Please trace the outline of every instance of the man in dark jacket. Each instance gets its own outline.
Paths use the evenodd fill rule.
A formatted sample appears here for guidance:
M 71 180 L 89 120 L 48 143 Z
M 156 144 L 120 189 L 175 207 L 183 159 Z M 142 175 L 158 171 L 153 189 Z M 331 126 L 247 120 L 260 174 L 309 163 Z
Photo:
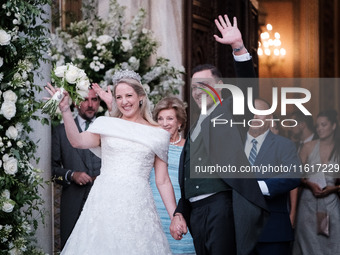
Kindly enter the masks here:
M 172 235 L 175 239 L 181 239 L 183 233 L 186 233 L 186 223 L 193 237 L 197 255 L 239 254 L 246 255 L 254 248 L 267 215 L 266 204 L 256 179 L 232 178 L 217 175 L 213 178 L 191 178 L 190 169 L 194 166 L 200 165 L 209 166 L 213 165 L 226 166 L 230 165 L 238 168 L 250 164 L 244 152 L 244 145 L 247 129 L 236 125 L 232 126 L 219 125 L 212 127 L 211 120 L 222 115 L 224 119 L 238 119 L 233 114 L 233 99 L 229 95 L 221 104 L 214 104 L 212 97 L 206 97 L 207 115 L 201 114 L 197 122 L 189 133 L 181 155 L 179 173 L 179 181 L 181 189 L 181 196 L 170 227 Z M 256 77 L 251 57 L 244 46 L 241 34 L 237 26 L 235 17 L 233 26 L 225 14 L 224 19 L 220 16 L 219 21 L 214 20 L 223 38 L 215 37 L 218 42 L 231 45 L 234 54 L 237 77 Z M 214 93 L 215 101 L 219 101 L 216 94 L 221 95 L 221 89 L 210 90 L 211 85 L 222 83 L 217 69 L 209 65 L 203 65 L 193 69 L 192 84 L 192 96 L 199 108 L 202 108 L 202 93 L 207 90 L 213 97 Z M 239 88 L 247 99 L 247 83 L 240 83 Z M 241 117 L 247 120 L 253 118 L 252 114 L 248 111 Z M 252 84 L 253 90 L 258 91 L 256 85 Z M 214 82 L 209 85 L 209 80 Z

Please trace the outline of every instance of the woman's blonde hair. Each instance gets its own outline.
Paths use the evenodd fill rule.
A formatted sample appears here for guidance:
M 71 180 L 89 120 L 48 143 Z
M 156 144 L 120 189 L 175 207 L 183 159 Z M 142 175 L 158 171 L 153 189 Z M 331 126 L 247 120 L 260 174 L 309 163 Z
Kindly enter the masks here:
M 138 96 L 138 97 L 142 97 L 142 99 L 139 106 L 140 106 L 140 113 L 143 118 L 144 119 L 150 123 L 150 124 L 158 126 L 158 123 L 153 120 L 151 113 L 150 107 L 150 103 L 146 93 L 141 83 L 138 81 L 134 79 L 128 78 L 125 78 L 121 79 L 114 85 L 113 90 L 113 97 L 114 97 L 111 115 L 112 117 L 116 117 L 121 118 L 123 115 L 117 106 L 116 101 L 116 89 L 119 84 L 123 83 L 127 84 L 132 87 Z

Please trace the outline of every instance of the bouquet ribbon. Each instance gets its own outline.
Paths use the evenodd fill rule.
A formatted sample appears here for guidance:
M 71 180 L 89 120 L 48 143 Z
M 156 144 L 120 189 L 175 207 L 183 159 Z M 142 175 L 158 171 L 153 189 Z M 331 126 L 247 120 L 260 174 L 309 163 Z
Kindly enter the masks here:
M 45 113 L 50 115 L 53 116 L 55 115 L 59 104 L 62 100 L 64 97 L 64 93 L 63 95 L 64 89 L 65 88 L 60 88 L 60 91 L 58 91 L 46 102 L 42 108 L 42 113 Z

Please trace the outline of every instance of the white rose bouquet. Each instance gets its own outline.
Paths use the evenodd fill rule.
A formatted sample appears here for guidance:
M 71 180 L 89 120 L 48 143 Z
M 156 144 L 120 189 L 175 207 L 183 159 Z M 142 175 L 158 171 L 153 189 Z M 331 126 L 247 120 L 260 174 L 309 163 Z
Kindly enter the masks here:
M 51 73 L 52 83 L 57 87 L 61 88 L 61 90 L 54 94 L 52 98 L 47 101 L 44 105 L 42 109 L 42 113 L 46 113 L 54 116 L 56 112 L 58 106 L 60 102 L 63 98 L 63 91 L 65 90 L 69 93 L 70 97 L 74 103 L 78 104 L 79 102 L 83 101 L 88 94 L 90 82 L 84 70 L 80 69 L 72 64 L 68 63 L 68 64 L 56 67 Z

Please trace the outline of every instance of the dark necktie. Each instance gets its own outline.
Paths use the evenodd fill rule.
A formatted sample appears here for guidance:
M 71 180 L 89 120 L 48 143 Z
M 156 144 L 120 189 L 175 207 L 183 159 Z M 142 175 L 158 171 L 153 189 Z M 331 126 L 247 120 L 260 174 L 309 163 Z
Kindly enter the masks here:
M 91 122 L 92 121 L 86 120 L 85 125 L 85 131 L 88 129 Z
M 257 143 L 258 143 L 256 139 L 254 139 L 251 141 L 253 145 L 250 152 L 249 157 L 250 158 L 248 158 L 251 165 L 254 165 L 255 159 L 256 161 L 257 151 Z

